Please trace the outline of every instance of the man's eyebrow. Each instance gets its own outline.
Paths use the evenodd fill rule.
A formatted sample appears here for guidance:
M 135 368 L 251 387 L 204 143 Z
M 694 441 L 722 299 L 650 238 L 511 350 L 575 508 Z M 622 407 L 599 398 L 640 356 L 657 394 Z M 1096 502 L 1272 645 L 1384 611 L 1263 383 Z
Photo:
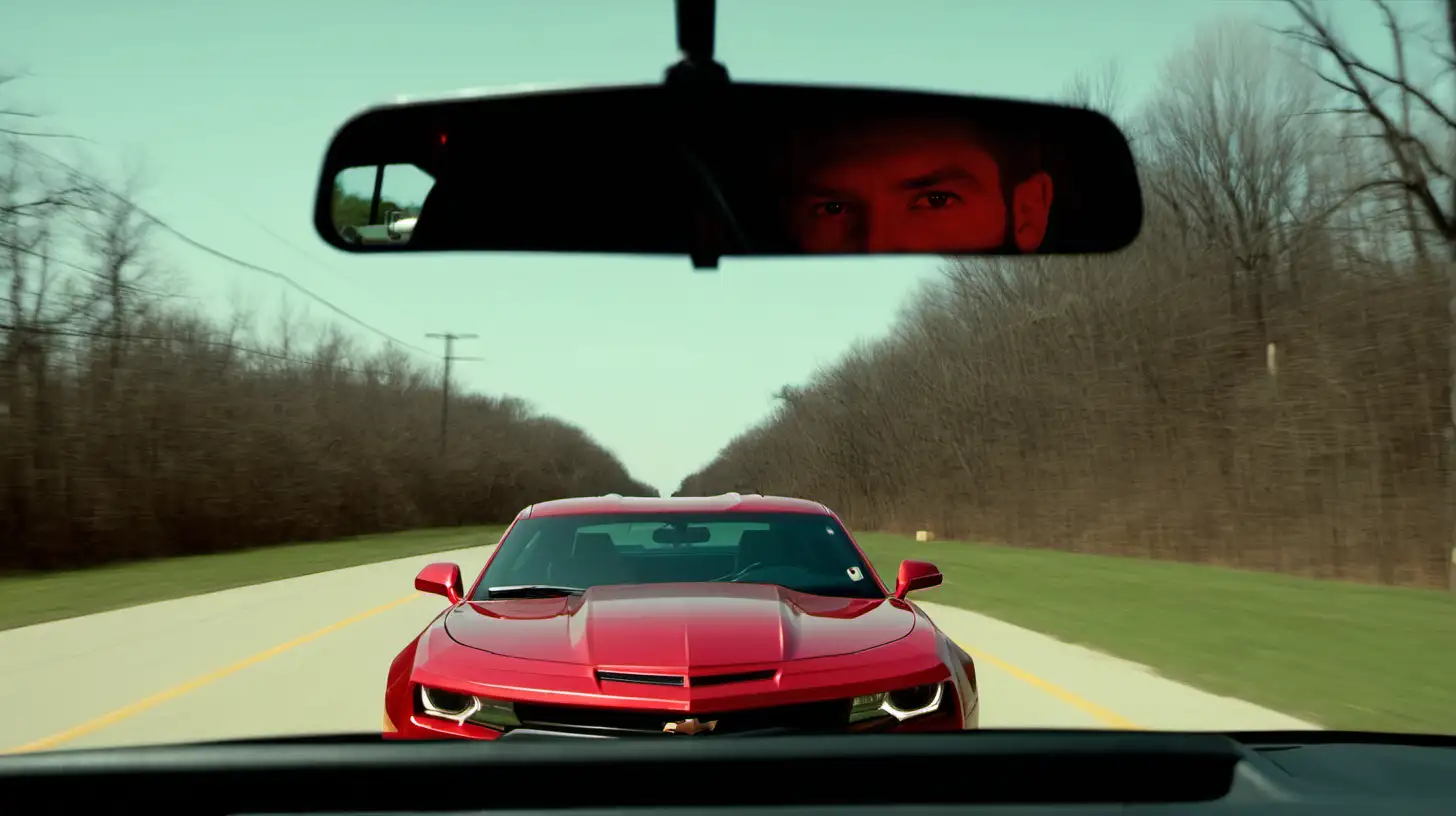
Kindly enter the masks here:
M 794 191 L 794 196 L 802 198 L 852 198 L 855 194 L 848 190 L 816 185 L 804 185 Z
M 969 181 L 978 185 L 981 181 L 980 177 L 960 166 L 945 166 L 929 173 L 903 180 L 896 186 L 900 189 L 922 189 L 939 185 L 951 181 Z

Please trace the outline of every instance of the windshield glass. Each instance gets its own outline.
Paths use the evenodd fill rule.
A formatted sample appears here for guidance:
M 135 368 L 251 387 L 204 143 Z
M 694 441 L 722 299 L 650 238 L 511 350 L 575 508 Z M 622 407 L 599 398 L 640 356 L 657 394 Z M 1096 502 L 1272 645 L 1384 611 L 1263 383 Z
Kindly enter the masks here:
M 538 132 L 493 118 L 465 144 L 491 173 L 455 175 L 460 136 L 424 128 L 419 143 L 326 173 L 333 137 L 377 105 L 613 85 L 659 85 L 681 56 L 667 0 L 68 2 L 0 0 L 0 753 L 331 733 L 414 735 L 421 676 L 459 681 L 436 695 L 446 731 L 509 707 L 461 697 L 490 678 L 639 671 L 688 680 L 742 664 L 772 674 L 791 661 L 835 661 L 876 723 L 904 665 L 932 663 L 947 685 L 898 699 L 906 727 L 1100 729 L 1156 731 L 1355 730 L 1456 734 L 1456 62 L 1450 4 L 1434 0 L 986 0 L 717 2 L 713 54 L 734 82 L 909 90 L 1074 107 L 1116 125 L 1135 165 L 1142 232 L 1117 253 L 1038 254 L 1070 240 L 1067 213 L 1115 210 L 1104 188 L 1064 169 L 1080 131 L 1028 145 L 1020 128 L 964 128 L 936 118 L 877 121 L 870 111 L 805 107 L 803 131 L 768 117 L 729 122 L 696 91 L 677 97 L 658 142 L 624 146 L 621 107 L 566 121 L 532 154 L 502 148 Z M 904 255 L 725 255 L 715 270 L 676 254 L 423 251 L 442 200 L 456 229 L 510 241 L 586 233 L 587 247 L 641 246 L 633 226 L 695 246 L 734 245 L 737 227 L 820 253 L 916 249 Z M 774 135 L 767 172 L 714 177 L 721 160 L 755 161 L 734 133 Z M 768 704 L 762 679 L 721 688 L 745 709 Z M 669 699 L 663 688 L 637 682 L 601 695 Z M 836 522 L 773 508 L 831 510 Z
M 471 599 L 490 601 L 492 588 L 544 585 L 584 589 L 601 585 L 636 583 L 737 582 L 773 584 L 808 594 L 850 598 L 884 598 L 871 570 L 843 528 L 832 517 L 795 513 L 755 514 L 656 514 L 553 516 L 520 520 L 503 540 Z

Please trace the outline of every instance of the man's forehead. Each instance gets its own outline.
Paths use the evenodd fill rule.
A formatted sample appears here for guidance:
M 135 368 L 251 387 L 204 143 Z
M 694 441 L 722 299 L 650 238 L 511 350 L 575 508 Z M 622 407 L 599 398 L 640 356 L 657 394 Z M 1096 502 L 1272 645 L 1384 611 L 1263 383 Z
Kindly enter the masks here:
M 821 151 L 851 147 L 934 141 L 961 142 L 985 146 L 990 143 L 985 134 L 972 123 L 961 119 L 916 117 L 907 119 L 898 118 L 879 120 L 852 120 L 808 129 L 797 134 L 798 147 Z
M 820 131 L 819 137 L 827 142 L 875 139 L 940 138 L 957 138 L 975 142 L 978 131 L 970 122 L 958 119 L 917 117 L 905 119 L 901 118 L 852 122 Z
M 795 163 L 802 169 L 832 161 L 839 163 L 850 160 L 895 156 L 919 152 L 957 152 L 968 155 L 974 153 L 991 154 L 989 140 L 971 124 L 960 120 L 934 119 L 897 120 L 861 122 L 841 126 L 820 128 L 796 134 L 794 149 Z
M 938 179 L 947 180 L 984 177 L 998 173 L 996 163 L 988 150 L 962 136 L 922 133 L 913 138 L 885 139 L 869 136 L 828 146 L 804 165 L 806 180 L 810 184 L 915 186 Z

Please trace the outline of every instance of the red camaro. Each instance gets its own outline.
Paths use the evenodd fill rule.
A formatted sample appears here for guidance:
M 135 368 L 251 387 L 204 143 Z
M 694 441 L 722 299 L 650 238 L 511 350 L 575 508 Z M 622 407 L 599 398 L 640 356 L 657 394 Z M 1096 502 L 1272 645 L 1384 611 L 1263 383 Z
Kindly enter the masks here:
M 906 560 L 890 593 L 836 515 L 817 501 L 731 494 L 705 498 L 578 498 L 534 504 L 519 514 L 467 593 L 456 564 L 432 563 L 416 577 L 415 588 L 447 597 L 451 603 L 389 666 L 383 729 L 389 738 L 500 738 L 548 732 L 563 736 L 718 735 L 775 733 L 967 730 L 979 727 L 977 682 L 974 661 L 904 596 L 942 583 L 941 573 L 929 562 Z

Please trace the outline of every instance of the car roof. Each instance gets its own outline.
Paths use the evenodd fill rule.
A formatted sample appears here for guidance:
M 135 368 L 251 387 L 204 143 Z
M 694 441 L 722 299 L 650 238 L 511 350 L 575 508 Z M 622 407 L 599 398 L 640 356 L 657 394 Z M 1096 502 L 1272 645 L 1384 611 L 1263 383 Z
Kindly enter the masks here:
M 750 513 L 763 512 L 782 512 L 821 515 L 832 515 L 827 507 L 819 502 L 797 498 L 729 493 L 717 496 L 701 497 L 629 497 L 613 494 L 604 496 L 570 498 L 542 502 L 527 508 L 521 515 L 532 517 L 595 514 L 736 512 Z

